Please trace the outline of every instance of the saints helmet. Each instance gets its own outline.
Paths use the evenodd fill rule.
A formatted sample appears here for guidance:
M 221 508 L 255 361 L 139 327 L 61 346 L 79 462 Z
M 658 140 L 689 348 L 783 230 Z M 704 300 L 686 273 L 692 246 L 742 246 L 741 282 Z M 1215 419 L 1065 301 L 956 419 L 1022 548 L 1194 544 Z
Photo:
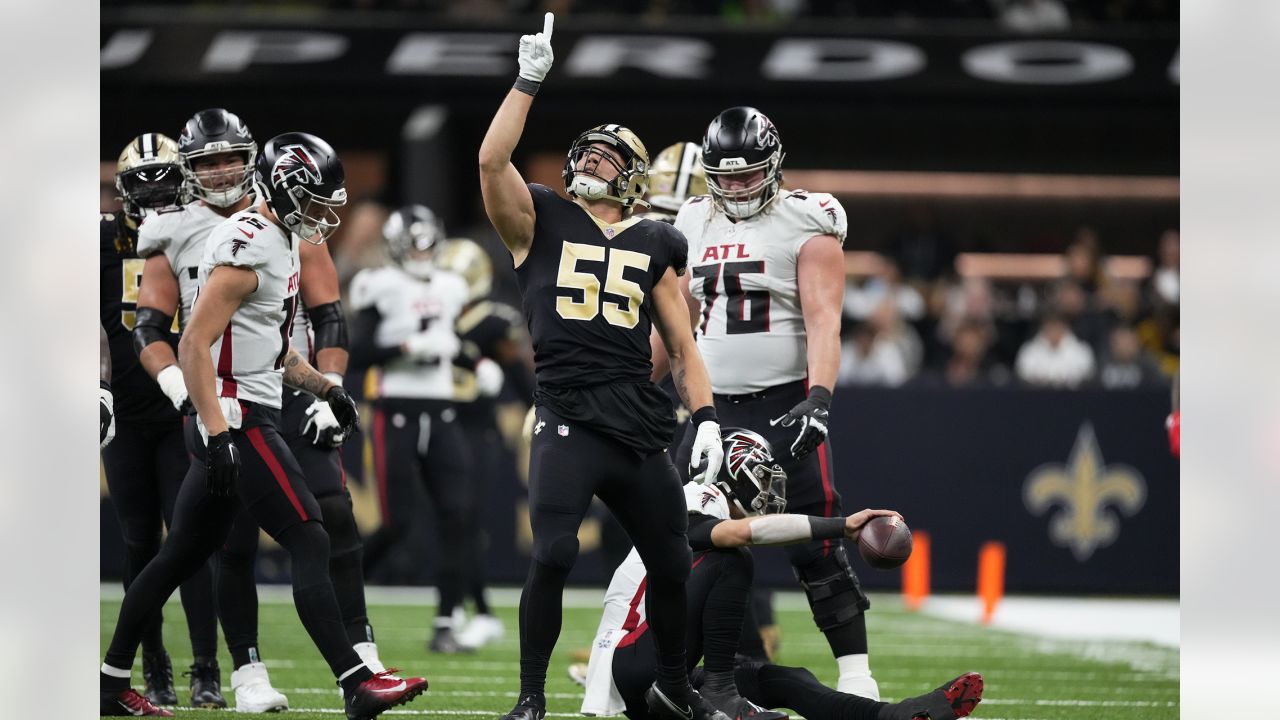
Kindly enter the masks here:
M 562 174 L 566 190 L 570 195 L 587 200 L 609 199 L 620 203 L 627 213 L 636 206 L 649 206 L 642 198 L 646 195 L 649 160 L 647 150 L 636 134 L 624 126 L 606 123 L 580 134 L 570 147 Z M 593 170 L 575 168 L 581 159 L 594 155 L 599 163 L 610 163 L 617 171 L 617 177 L 607 181 Z M 606 144 L 617 152 L 622 159 L 621 164 L 609 154 L 594 146 L 597 142 Z
M 715 204 L 731 218 L 742 219 L 750 217 L 765 209 L 776 197 L 782 181 L 781 165 L 785 156 L 778 131 L 771 121 L 757 109 L 749 107 L 735 107 L 723 111 L 710 123 L 703 142 L 702 158 L 709 190 Z M 745 188 L 729 189 L 724 187 L 725 178 L 752 173 L 763 171 L 760 180 Z
M 722 436 L 724 456 L 715 484 L 736 507 L 747 516 L 782 513 L 786 506 L 786 473 L 774 459 L 771 448 L 767 440 L 756 432 L 740 428 L 727 428 Z
M 419 204 L 412 204 L 400 208 L 391 213 L 383 226 L 382 232 L 388 255 L 394 262 L 411 275 L 421 278 L 429 277 L 434 270 L 436 252 L 445 239 L 445 228 L 439 216 L 427 207 Z
M 492 288 L 493 273 L 492 262 L 487 252 L 478 243 L 466 238 L 453 238 L 446 241 L 435 254 L 434 261 L 437 267 L 454 273 L 460 276 L 466 281 L 468 288 L 468 303 L 474 302 L 489 295 Z
M 221 108 L 201 110 L 188 120 L 179 137 L 179 147 L 191 194 L 195 197 L 217 207 L 229 207 L 240 201 L 253 186 L 255 164 L 258 148 L 249 129 L 237 115 Z M 233 178 L 231 186 L 219 188 L 213 185 L 214 181 L 221 178 L 222 171 L 195 171 L 193 160 L 225 153 L 240 153 L 244 159 L 243 174 Z
M 115 180 L 116 187 L 120 194 L 125 215 L 136 224 L 141 221 L 144 211 L 179 205 L 184 199 L 184 177 L 177 143 L 172 139 L 160 133 L 145 133 L 136 137 L 123 149 L 118 158 Z
M 660 220 L 674 220 L 675 215 L 689 197 L 708 194 L 707 183 L 701 160 L 702 149 L 697 143 L 684 142 L 671 145 L 661 151 L 655 159 L 649 173 L 649 204 L 655 209 L 646 216 Z
M 308 133 L 292 132 L 279 135 L 267 141 L 256 161 L 256 179 L 270 207 L 282 225 L 305 241 L 316 245 L 323 244 L 341 224 L 335 209 L 346 205 L 345 173 L 342 163 L 333 148 L 324 140 Z

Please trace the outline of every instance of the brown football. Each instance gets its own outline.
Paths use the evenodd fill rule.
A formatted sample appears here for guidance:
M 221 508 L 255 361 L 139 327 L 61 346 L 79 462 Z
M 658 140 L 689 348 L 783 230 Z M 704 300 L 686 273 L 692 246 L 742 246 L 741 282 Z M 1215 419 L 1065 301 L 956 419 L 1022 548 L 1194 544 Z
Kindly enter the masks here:
M 864 561 L 873 568 L 886 570 L 900 567 L 909 557 L 912 551 L 912 536 L 910 530 L 902 518 L 895 516 L 880 516 L 874 518 L 863 527 L 858 537 L 858 550 Z

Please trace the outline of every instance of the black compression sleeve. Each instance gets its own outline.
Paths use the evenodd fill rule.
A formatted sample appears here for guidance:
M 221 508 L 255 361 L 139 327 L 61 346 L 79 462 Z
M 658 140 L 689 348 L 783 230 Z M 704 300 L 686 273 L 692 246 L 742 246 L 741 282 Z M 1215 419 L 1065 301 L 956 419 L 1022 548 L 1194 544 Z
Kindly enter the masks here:
M 314 327 L 315 341 L 315 351 L 331 348 L 347 349 L 349 344 L 345 316 L 343 312 L 341 300 L 306 308 Z
M 173 322 L 173 317 L 165 314 L 157 309 L 149 307 L 137 307 L 135 325 L 132 336 L 135 353 L 140 354 L 146 347 L 155 342 L 165 342 Z
M 813 540 L 820 540 L 840 538 L 844 536 L 845 530 L 845 518 L 841 517 L 831 518 L 812 516 L 808 517 Z
M 402 350 L 397 346 L 379 347 L 376 342 L 377 329 L 381 321 L 381 316 L 375 306 L 359 311 L 353 322 L 353 333 L 354 341 L 351 345 L 349 358 L 350 370 L 361 372 L 374 365 L 380 365 L 400 355 Z
M 714 549 L 714 545 L 711 538 L 711 530 L 723 520 L 699 513 L 690 512 L 688 518 L 688 538 L 690 546 L 693 551 L 700 551 Z

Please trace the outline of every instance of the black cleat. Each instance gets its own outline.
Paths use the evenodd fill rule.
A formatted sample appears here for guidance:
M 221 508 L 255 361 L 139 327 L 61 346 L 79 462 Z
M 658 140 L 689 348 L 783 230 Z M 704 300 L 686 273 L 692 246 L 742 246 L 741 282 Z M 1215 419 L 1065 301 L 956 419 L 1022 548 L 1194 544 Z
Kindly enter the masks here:
M 474 648 L 461 645 L 456 638 L 451 627 L 435 627 L 433 636 L 428 645 L 428 649 L 433 653 L 448 654 L 461 654 L 474 652 Z
M 521 699 L 509 713 L 498 719 L 501 720 L 544 720 L 546 713 L 546 709 L 544 705 L 538 703 L 537 699 L 533 696 L 528 696 Z
M 178 701 L 174 683 L 174 678 L 171 660 L 167 652 L 161 652 L 153 655 L 143 654 L 143 676 L 145 683 L 143 695 L 155 706 L 176 706 Z
M 644 696 L 650 715 L 667 720 L 731 720 L 726 714 L 716 708 L 695 690 L 690 689 L 686 702 L 677 702 L 661 691 L 655 681 L 645 692 Z
M 713 706 L 724 713 L 731 720 L 788 720 L 789 716 L 785 713 L 763 708 L 742 697 L 736 690 L 720 695 L 704 689 L 700 691 L 703 697 Z
M 984 686 L 984 680 L 980 674 L 971 672 L 958 677 L 929 693 L 881 707 L 878 720 L 954 720 L 969 716 L 980 702 Z
M 220 668 L 215 658 L 196 658 L 194 663 L 184 675 L 190 676 L 191 700 L 190 705 L 195 708 L 216 709 L 222 709 L 227 707 L 227 702 L 221 693 L 220 678 Z
M 101 691 L 100 716 L 116 716 L 133 717 L 144 716 L 173 717 L 173 712 L 157 707 L 146 698 L 131 688 L 121 691 Z

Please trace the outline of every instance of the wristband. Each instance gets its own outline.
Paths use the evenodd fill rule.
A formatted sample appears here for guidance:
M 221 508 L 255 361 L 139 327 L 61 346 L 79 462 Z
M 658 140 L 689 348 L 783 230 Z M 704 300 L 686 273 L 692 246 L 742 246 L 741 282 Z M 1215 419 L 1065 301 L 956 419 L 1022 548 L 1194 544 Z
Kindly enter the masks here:
M 813 540 L 835 539 L 844 537 L 845 531 L 845 518 L 829 518 L 825 517 L 809 516 L 808 520 L 812 535 Z
M 718 422 L 718 418 L 714 406 L 708 405 L 694 412 L 692 416 L 692 421 L 696 427 L 703 422 Z
M 832 394 L 830 390 L 822 386 L 815 385 L 810 388 L 808 398 L 817 402 L 825 409 L 829 410 L 832 399 Z
M 541 83 L 536 81 L 529 80 L 523 77 L 518 76 L 512 88 L 526 94 L 532 97 L 536 95 L 540 88 Z
M 343 377 L 341 374 L 334 372 L 326 372 L 322 374 L 328 381 L 340 387 L 343 386 Z

